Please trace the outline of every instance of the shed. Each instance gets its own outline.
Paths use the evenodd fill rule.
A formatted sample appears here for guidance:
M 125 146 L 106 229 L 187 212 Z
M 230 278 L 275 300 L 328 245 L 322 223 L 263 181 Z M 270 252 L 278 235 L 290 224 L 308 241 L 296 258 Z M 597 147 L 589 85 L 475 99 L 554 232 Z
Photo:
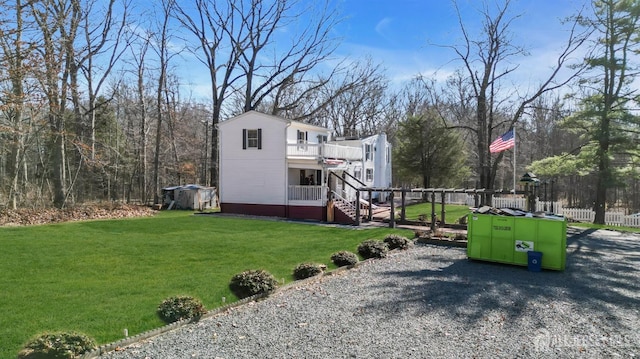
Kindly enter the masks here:
M 185 209 L 202 210 L 215 207 L 217 206 L 217 199 L 215 187 L 207 187 L 194 184 L 188 184 L 190 185 L 174 186 L 163 188 L 163 204 L 169 209 Z

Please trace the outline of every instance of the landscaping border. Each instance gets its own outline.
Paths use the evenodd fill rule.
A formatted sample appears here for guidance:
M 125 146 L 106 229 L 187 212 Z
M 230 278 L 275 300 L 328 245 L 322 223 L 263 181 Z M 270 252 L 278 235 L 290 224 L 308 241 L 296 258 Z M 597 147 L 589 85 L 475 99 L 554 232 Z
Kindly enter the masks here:
M 262 299 L 266 298 L 276 293 L 301 286 L 313 281 L 318 280 L 325 276 L 333 276 L 356 267 L 362 264 L 377 259 L 373 258 L 360 261 L 354 265 L 339 267 L 329 272 L 324 272 L 321 274 L 305 279 L 293 281 L 277 288 L 274 292 L 266 294 L 260 294 L 245 298 L 209 311 L 198 320 L 200 320 L 218 315 L 230 309 L 235 308 Z M 196 322 L 192 319 L 184 319 L 163 326 L 106 344 L 100 346 L 94 350 L 86 353 L 79 357 L 82 359 L 90 359 L 99 357 L 101 355 L 138 342 L 149 339 L 164 333 Z

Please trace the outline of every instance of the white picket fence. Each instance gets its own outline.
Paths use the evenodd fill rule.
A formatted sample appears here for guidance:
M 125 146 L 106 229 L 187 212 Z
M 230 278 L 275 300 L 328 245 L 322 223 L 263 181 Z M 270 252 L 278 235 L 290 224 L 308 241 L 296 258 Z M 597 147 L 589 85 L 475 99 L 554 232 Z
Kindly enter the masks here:
M 584 222 L 593 222 L 596 212 L 590 209 L 572 208 L 564 208 L 560 202 L 553 202 L 553 211 L 551 211 L 552 203 L 543 201 L 536 200 L 536 209 L 539 211 L 552 212 L 556 214 L 562 215 L 573 220 Z M 605 212 L 605 224 L 613 226 L 640 227 L 640 216 L 630 216 L 626 215 L 622 212 Z M 492 197 L 492 206 L 498 208 L 504 208 L 504 207 L 526 209 L 526 199 L 521 197 Z M 475 201 L 472 195 L 469 199 L 468 205 L 473 206 Z
M 640 216 L 632 215 L 626 215 L 621 212 L 605 212 L 605 224 L 613 226 L 640 227 Z M 595 211 L 589 209 L 569 208 L 564 208 L 562 214 L 567 217 L 578 221 L 589 222 L 593 222 L 595 215 Z
M 560 202 L 542 201 L 536 199 L 536 207 L 537 211 L 552 212 L 555 214 L 562 215 L 573 220 L 584 222 L 593 222 L 596 212 L 590 209 L 572 208 L 564 208 Z M 605 212 L 605 224 L 613 226 L 640 227 L 640 216 L 628 216 L 621 212 Z M 498 208 L 513 208 L 526 209 L 527 205 L 525 197 L 500 197 L 494 196 L 492 199 L 492 206 Z M 475 196 L 464 193 L 451 193 L 445 195 L 445 203 L 450 204 L 463 204 L 471 207 L 475 207 Z M 415 197 L 416 199 L 420 198 L 421 193 L 407 193 L 407 196 Z M 438 195 L 437 202 L 441 201 Z
M 565 208 L 558 202 L 553 202 L 553 213 L 562 215 L 577 221 L 586 222 L 593 222 L 596 212 L 590 209 L 572 208 Z M 621 212 L 605 212 L 605 224 L 613 226 L 640 227 L 640 216 L 628 216 Z M 526 198 L 493 197 L 492 207 L 502 208 L 505 207 L 526 209 Z M 551 202 L 537 201 L 536 202 L 536 209 L 539 211 L 551 212 Z

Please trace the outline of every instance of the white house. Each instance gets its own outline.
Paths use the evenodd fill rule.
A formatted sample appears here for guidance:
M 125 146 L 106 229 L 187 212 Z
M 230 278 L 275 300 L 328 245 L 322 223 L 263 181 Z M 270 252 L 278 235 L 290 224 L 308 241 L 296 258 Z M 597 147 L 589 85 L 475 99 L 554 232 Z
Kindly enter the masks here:
M 373 136 L 363 140 L 333 141 L 329 129 L 252 111 L 219 123 L 220 149 L 220 168 L 219 197 L 221 212 L 327 221 L 350 222 L 348 213 L 332 213 L 334 198 L 344 203 L 354 205 L 356 188 L 377 186 L 384 187 L 391 185 L 390 148 L 385 135 Z M 376 163 L 379 159 L 384 161 L 384 168 L 378 169 Z M 362 183 L 355 181 L 351 176 L 361 179 Z
M 345 139 L 337 138 L 336 144 L 355 147 L 361 147 L 363 152 L 363 156 L 360 163 L 354 163 L 349 170 L 358 179 L 367 187 L 378 188 L 388 188 L 392 186 L 392 170 L 391 153 L 392 149 L 390 144 L 387 140 L 386 134 L 382 133 L 361 139 Z M 373 192 L 373 199 L 378 202 L 386 202 L 388 193 L 380 192 Z

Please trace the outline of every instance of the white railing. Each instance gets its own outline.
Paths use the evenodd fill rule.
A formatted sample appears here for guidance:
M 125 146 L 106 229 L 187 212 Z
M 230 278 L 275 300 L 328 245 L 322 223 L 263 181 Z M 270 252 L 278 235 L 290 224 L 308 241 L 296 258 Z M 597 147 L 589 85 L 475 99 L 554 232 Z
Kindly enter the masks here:
M 521 197 L 492 197 L 492 206 L 498 208 L 513 208 L 526 209 L 526 199 Z
M 288 200 L 313 201 L 322 200 L 326 198 L 326 191 L 327 187 L 323 186 L 303 185 L 290 185 L 288 189 Z
M 300 157 L 319 158 L 321 154 L 321 144 L 296 143 L 294 144 L 289 143 L 287 146 L 287 156 Z
M 474 200 L 473 196 L 469 196 L 468 194 L 464 193 L 445 193 L 445 203 L 450 204 L 469 205 L 473 206 Z M 406 192 L 405 195 L 407 199 L 416 200 L 422 200 L 424 194 L 421 192 Z M 441 195 L 439 192 L 436 196 L 436 200 L 439 204 L 441 200 Z M 400 198 L 402 192 L 395 192 L 396 198 Z M 427 193 L 427 198 L 430 198 L 430 193 Z
M 361 147 L 343 146 L 342 145 L 330 144 L 325 143 L 322 149 L 322 153 L 323 157 L 328 158 L 342 159 L 353 160 L 361 160 L 363 157 L 363 152 Z
M 323 157 L 328 158 L 352 160 L 358 160 L 362 159 L 362 148 L 358 147 L 345 146 L 325 143 L 321 144 L 305 143 L 289 143 L 287 146 L 287 156 L 294 157 L 317 158 Z
M 354 214 L 356 211 L 356 207 L 354 204 L 347 200 L 338 193 L 336 191 L 332 191 L 332 197 L 333 195 L 334 202 L 338 202 L 341 203 L 341 206 L 348 211 L 352 211 Z

